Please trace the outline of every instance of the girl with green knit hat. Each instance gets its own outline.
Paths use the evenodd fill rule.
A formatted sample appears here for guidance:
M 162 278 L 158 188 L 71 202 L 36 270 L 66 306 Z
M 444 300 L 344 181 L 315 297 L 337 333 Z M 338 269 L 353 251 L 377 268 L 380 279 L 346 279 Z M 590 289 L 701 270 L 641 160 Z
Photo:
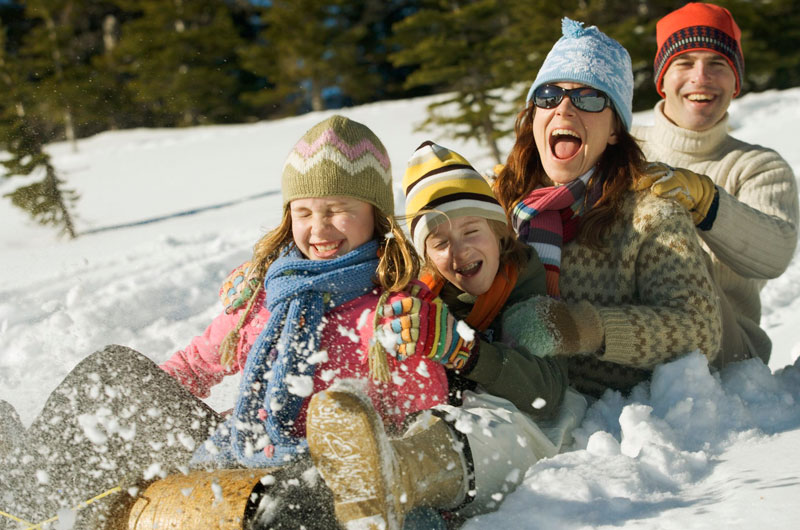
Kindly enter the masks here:
M 388 319 L 377 310 L 409 297 L 403 290 L 420 269 L 417 254 L 395 222 L 390 161 L 384 146 L 368 127 L 341 116 L 333 116 L 310 129 L 293 147 L 283 167 L 282 188 L 284 209 L 281 224 L 256 243 L 251 261 L 234 270 L 219 291 L 225 308 L 201 335 L 159 367 L 143 355 L 122 346 L 111 346 L 83 360 L 53 393 L 41 415 L 21 437 L 25 440 L 2 456 L 0 511 L 31 525 L 79 505 L 75 528 L 113 528 L 152 525 L 188 528 L 198 513 L 206 522 L 224 519 L 241 528 L 247 517 L 318 527 L 324 524 L 328 496 L 323 483 L 297 488 L 303 502 L 280 502 L 285 488 L 310 478 L 305 416 L 310 397 L 344 378 L 359 386 L 388 426 L 400 426 L 407 415 L 447 401 L 447 381 L 442 364 L 421 355 L 402 359 L 388 355 L 373 335 Z M 238 396 L 226 418 L 200 401 L 226 376 L 242 373 Z M 293 480 L 279 480 L 264 503 L 264 477 L 271 474 Z M 188 466 L 213 470 L 166 476 Z M 298 505 L 305 506 L 305 513 L 294 513 Z M 176 502 L 185 509 L 169 510 Z M 218 493 L 225 502 L 214 501 Z

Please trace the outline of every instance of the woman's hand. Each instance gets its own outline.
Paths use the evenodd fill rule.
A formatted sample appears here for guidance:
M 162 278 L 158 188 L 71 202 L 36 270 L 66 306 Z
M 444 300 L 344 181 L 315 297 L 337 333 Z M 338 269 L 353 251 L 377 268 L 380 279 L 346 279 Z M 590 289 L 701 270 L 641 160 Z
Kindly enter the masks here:
M 596 353 L 602 349 L 604 340 L 604 332 L 601 319 L 592 305 L 585 301 L 574 304 L 567 304 L 562 301 L 544 296 L 536 296 L 515 304 L 505 311 L 502 318 L 503 340 L 506 344 L 523 346 L 532 353 L 540 356 Z

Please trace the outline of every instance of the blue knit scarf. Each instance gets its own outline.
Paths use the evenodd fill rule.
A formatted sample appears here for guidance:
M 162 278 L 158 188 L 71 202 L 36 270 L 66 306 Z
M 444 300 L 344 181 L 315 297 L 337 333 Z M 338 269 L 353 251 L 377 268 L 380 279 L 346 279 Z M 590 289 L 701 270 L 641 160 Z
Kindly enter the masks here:
M 378 263 L 378 243 L 373 240 L 339 258 L 328 260 L 308 260 L 296 250 L 289 251 L 270 265 L 265 278 L 266 305 L 270 313 L 269 320 L 250 349 L 242 376 L 237 402 L 232 415 L 210 438 L 216 450 L 201 446 L 194 455 L 193 462 L 214 462 L 224 464 L 242 464 L 249 467 L 284 465 L 306 450 L 306 439 L 292 435 L 293 426 L 306 397 L 302 389 L 293 391 L 289 387 L 293 381 L 311 391 L 316 366 L 307 358 L 318 352 L 324 313 L 364 294 L 375 286 L 372 282 Z

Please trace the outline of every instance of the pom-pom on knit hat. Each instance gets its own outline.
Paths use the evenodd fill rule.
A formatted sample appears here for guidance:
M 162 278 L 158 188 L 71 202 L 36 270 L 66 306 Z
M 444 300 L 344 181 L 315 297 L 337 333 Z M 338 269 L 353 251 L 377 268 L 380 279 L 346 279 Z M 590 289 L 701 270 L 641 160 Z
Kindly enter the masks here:
M 620 43 L 604 34 L 595 25 L 585 29 L 582 23 L 563 17 L 562 22 L 562 37 L 556 42 L 544 61 L 528 93 L 526 101 L 531 102 L 535 88 L 548 83 L 573 82 L 592 87 L 604 92 L 611 98 L 614 108 L 627 130 L 630 129 L 632 117 L 633 79 L 631 58 L 627 51 Z
M 331 196 L 346 196 L 370 203 L 387 216 L 394 215 L 394 206 L 390 160 L 385 147 L 375 134 L 366 126 L 342 116 L 334 115 L 311 128 L 293 147 L 284 165 L 282 177 L 283 206 L 295 199 Z
M 657 90 L 661 97 L 665 97 L 662 87 L 663 76 L 674 58 L 684 53 L 700 50 L 715 52 L 725 58 L 733 70 L 736 78 L 736 88 L 733 96 L 738 95 L 741 89 L 741 81 L 744 71 L 744 59 L 741 47 L 741 31 L 730 12 L 723 7 L 706 3 L 688 3 L 683 7 L 670 13 L 658 21 L 656 26 L 657 40 L 657 52 L 654 64 L 654 78 Z
M 420 254 L 424 253 L 426 238 L 435 227 L 449 220 L 465 216 L 476 216 L 508 223 L 505 211 L 496 199 L 488 182 L 471 166 L 467 160 L 457 153 L 427 140 L 419 146 L 409 160 L 402 184 L 405 195 L 405 215 L 411 219 L 410 231 L 415 247 Z

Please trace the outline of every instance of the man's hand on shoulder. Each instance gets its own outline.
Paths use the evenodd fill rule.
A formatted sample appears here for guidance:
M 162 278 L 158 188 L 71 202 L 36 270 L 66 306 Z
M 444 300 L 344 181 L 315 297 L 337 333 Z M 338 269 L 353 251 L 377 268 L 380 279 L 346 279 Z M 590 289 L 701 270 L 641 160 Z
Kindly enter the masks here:
M 649 188 L 653 194 L 666 198 L 674 199 L 688 210 L 692 216 L 695 225 L 704 230 L 710 229 L 716 214 L 716 208 L 712 208 L 718 193 L 714 182 L 707 176 L 682 168 L 675 168 L 660 162 L 649 164 L 644 175 L 637 180 L 634 185 L 636 190 L 644 190 Z

